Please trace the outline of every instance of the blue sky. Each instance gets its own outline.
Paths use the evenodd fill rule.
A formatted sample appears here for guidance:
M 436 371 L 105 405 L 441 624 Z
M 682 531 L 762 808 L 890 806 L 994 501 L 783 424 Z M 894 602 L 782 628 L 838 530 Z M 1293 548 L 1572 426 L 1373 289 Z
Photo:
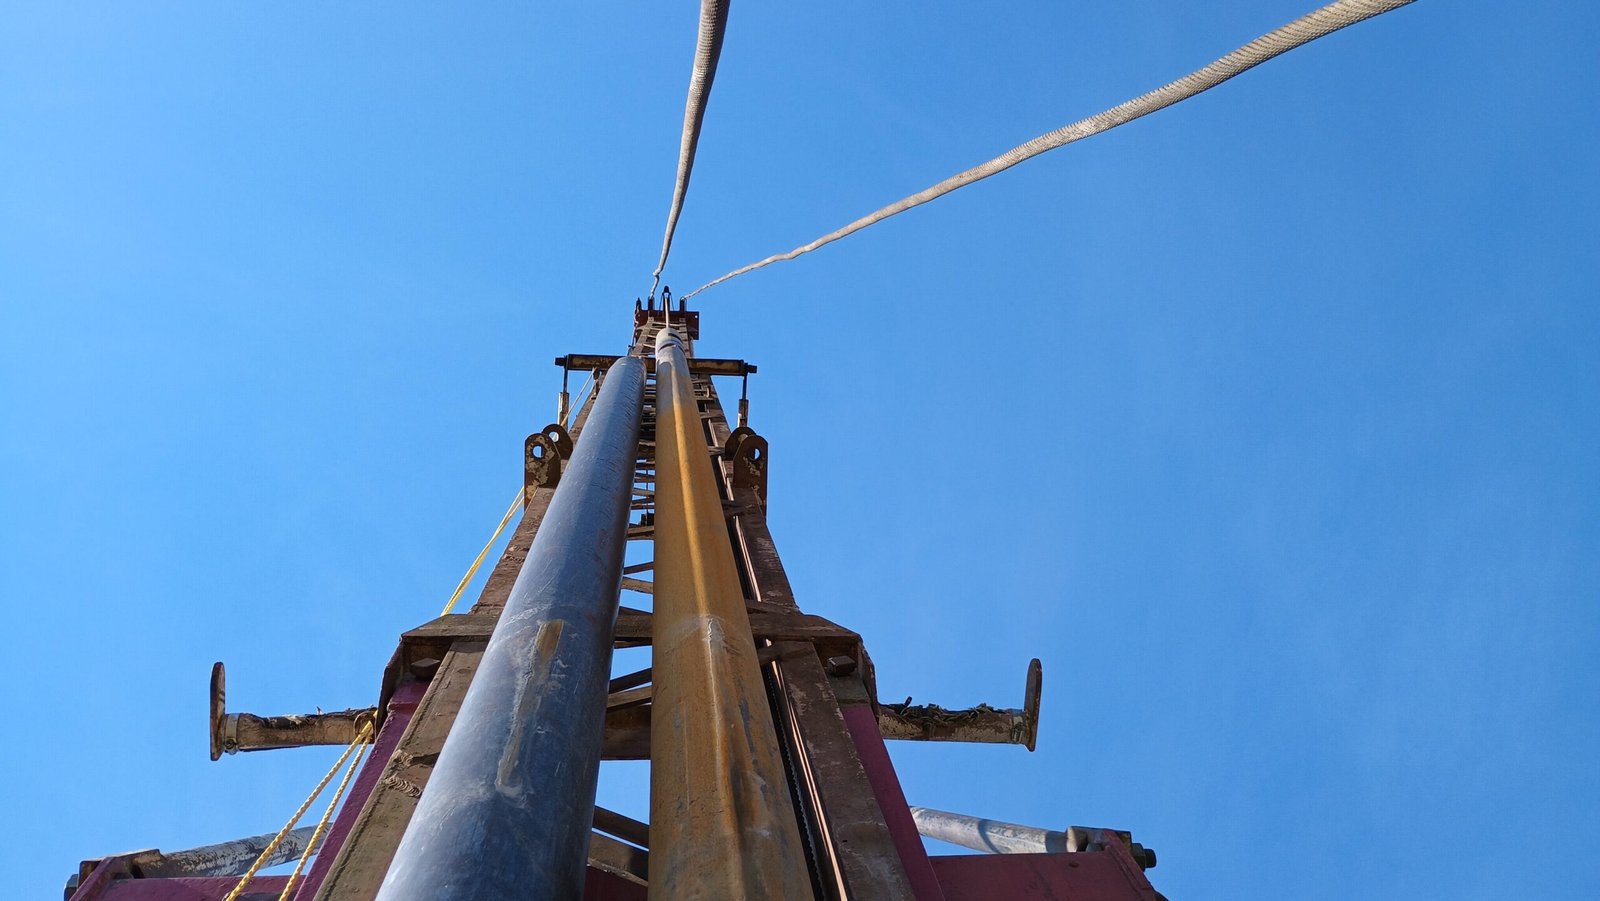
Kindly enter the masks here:
M 1599 242 L 1600 10 L 1587 3 L 1421 2 L 1294 52 L 1179 107 L 1054 153 L 813 254 L 704 294 L 704 354 L 751 358 L 753 425 L 772 441 L 772 524 L 802 604 L 865 635 L 885 699 L 1016 705 L 1029 656 L 1045 660 L 1045 716 L 1038 749 L 893 744 L 911 802 L 1040 825 L 1115 825 L 1161 853 L 1152 881 L 1173 899 L 1596 897 L 1600 722 Z M 617 352 L 660 245 L 694 38 L 695 4 L 8 4 L 0 31 L 0 586 L 16 632 L 3 731 L 12 762 L 0 872 L 16 897 L 52 897 L 78 859 L 136 847 L 180 848 L 277 828 L 338 752 L 327 748 L 206 760 L 203 695 L 210 662 L 228 661 L 232 704 L 262 714 L 369 704 L 398 632 L 434 616 L 517 487 L 522 437 L 553 417 L 561 352 Z M 1307 10 L 1288 0 L 910 6 L 735 6 L 698 165 L 666 281 L 679 290 L 812 237 L 1040 133 L 1171 80 Z M 641 768 L 607 765 L 604 800 L 642 811 Z

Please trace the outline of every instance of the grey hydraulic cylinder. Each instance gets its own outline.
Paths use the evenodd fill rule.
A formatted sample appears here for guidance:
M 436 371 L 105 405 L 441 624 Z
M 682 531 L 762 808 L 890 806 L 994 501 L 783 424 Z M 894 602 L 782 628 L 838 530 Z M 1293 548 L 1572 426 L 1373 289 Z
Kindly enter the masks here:
M 912 806 L 910 810 L 919 833 L 924 836 L 980 851 L 992 853 L 1061 853 L 1068 850 L 1068 835 L 1064 832 L 992 820 L 961 814 Z
M 642 359 L 623 356 L 610 369 L 514 585 L 440 755 L 378 893 L 379 901 L 435 901 L 500 898 L 578 899 L 582 895 L 603 731 L 612 649 L 639 434 L 645 371 Z
M 243 874 L 277 836 L 273 832 L 243 839 L 159 855 L 153 859 L 138 861 L 140 875 L 145 878 L 227 876 Z M 290 831 L 262 864 L 265 868 L 299 858 L 317 827 L 307 826 Z
M 226 842 L 173 852 L 154 850 L 136 852 L 130 855 L 129 865 L 142 878 L 237 876 L 243 874 L 277 836 L 274 832 Z M 289 831 L 263 863 L 264 868 L 274 866 L 299 858 L 317 827 L 307 826 Z M 67 882 L 67 898 L 73 894 L 79 883 L 79 873 L 72 873 Z

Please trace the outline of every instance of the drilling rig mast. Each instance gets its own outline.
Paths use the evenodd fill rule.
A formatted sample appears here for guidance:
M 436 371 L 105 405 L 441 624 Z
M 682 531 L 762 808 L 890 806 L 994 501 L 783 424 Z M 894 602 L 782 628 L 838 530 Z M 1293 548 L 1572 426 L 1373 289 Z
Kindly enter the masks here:
M 448 613 L 401 634 L 372 708 L 283 718 L 227 712 L 221 663 L 213 669 L 209 726 L 212 759 L 236 752 L 326 744 L 372 747 L 326 831 L 307 827 L 181 852 L 146 851 L 85 860 L 67 887 L 70 901 L 278 898 L 314 901 L 510 898 L 663 899 L 1084 899 L 1088 901 L 1158 901 L 1144 874 L 1155 855 L 1119 830 L 1077 827 L 1054 831 L 907 806 L 884 739 L 980 742 L 1035 746 L 1042 672 L 1032 660 L 1020 709 L 880 703 L 862 635 L 799 608 L 767 526 L 768 442 L 749 427 L 745 392 L 731 428 L 713 378 L 748 379 L 758 368 L 744 360 L 698 357 L 700 315 L 664 296 L 635 308 L 630 346 L 622 355 L 564 355 L 560 416 L 524 442 L 523 518 L 469 613 Z M 600 762 L 611 758 L 651 761 L 650 824 L 594 805 Z M 566 373 L 590 372 L 593 385 L 567 429 Z M 613 648 L 650 646 L 651 667 L 614 675 Z M 302 878 L 255 871 L 315 852 Z M 922 834 L 985 853 L 929 856 Z M 622 607 L 622 591 L 647 599 Z

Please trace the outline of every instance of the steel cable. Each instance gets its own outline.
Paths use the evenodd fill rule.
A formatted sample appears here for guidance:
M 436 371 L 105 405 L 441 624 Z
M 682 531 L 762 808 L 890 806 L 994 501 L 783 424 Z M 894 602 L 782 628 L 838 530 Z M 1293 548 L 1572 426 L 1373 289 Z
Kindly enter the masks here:
M 650 295 L 654 296 L 669 255 L 677 223 L 682 210 L 691 175 L 702 125 L 715 76 L 729 10 L 729 0 L 701 0 L 698 39 L 686 104 L 675 184 L 659 261 L 653 273 Z
M 736 277 L 777 262 L 788 261 L 910 209 L 1002 171 L 1048 151 L 1097 134 L 1195 96 L 1273 58 L 1342 28 L 1406 5 L 1415 0 L 1337 0 L 1248 43 L 1191 74 L 1107 110 L 1039 136 L 999 156 L 895 202 L 793 250 L 768 257 L 729 272 L 682 296 L 682 300 Z

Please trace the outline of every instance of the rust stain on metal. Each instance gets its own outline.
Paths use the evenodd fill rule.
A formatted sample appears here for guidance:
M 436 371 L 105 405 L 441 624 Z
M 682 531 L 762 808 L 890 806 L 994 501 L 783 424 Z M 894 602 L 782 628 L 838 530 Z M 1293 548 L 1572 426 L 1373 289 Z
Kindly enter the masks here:
M 708 458 L 707 437 L 681 347 L 674 336 L 657 341 L 657 442 L 655 611 L 649 622 L 654 647 L 654 704 L 666 714 L 653 719 L 652 733 L 650 894 L 653 898 L 811 898 L 811 885 L 776 733 L 770 716 L 720 499 Z
M 389 774 L 382 779 L 381 784 L 390 789 L 406 795 L 414 799 L 420 797 L 422 793 L 422 786 L 393 774 Z

